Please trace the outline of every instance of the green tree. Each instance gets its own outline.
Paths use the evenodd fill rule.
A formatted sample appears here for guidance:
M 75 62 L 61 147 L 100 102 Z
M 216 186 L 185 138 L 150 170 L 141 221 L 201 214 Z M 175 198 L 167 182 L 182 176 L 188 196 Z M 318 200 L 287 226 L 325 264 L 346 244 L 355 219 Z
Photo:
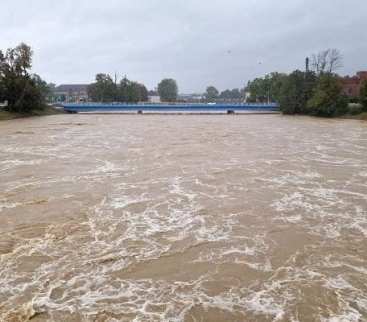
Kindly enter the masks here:
M 173 79 L 163 79 L 158 85 L 158 92 L 160 97 L 162 101 L 173 102 L 177 100 L 178 92 L 178 87 L 176 81 Z
M 214 86 L 210 86 L 208 87 L 207 87 L 205 95 L 206 100 L 212 102 L 216 100 L 218 98 L 219 92 Z
M 347 113 L 348 109 L 348 102 L 346 98 L 342 95 L 342 89 L 340 81 L 336 75 L 330 73 L 326 73 L 321 75 L 318 80 L 317 85 L 311 98 L 307 103 L 307 107 L 308 113 L 312 115 L 328 117 L 342 115 Z
M 283 78 L 282 85 L 280 88 L 278 96 L 278 100 L 281 109 L 284 114 L 304 114 L 308 113 L 307 106 L 307 102 L 311 96 L 316 83 L 316 75 L 312 72 L 304 72 L 297 70 L 286 77 Z
M 46 100 L 51 95 L 52 91 L 52 90 L 49 86 L 49 84 L 45 81 L 37 74 L 33 74 L 31 77 L 33 81 L 39 89 L 41 93 L 43 99 Z
M 239 100 L 241 97 L 241 93 L 239 89 L 237 88 L 235 88 L 231 90 L 231 99 L 235 100 Z
M 7 109 L 12 112 L 28 113 L 35 109 L 39 109 L 44 108 L 45 98 L 42 92 L 42 86 L 43 82 L 39 76 L 32 76 L 29 74 L 29 70 L 32 66 L 32 57 L 33 53 L 30 46 L 22 43 L 18 47 L 7 49 L 5 54 L 0 50 L 0 94 L 2 100 L 7 100 L 9 105 L 8 105 Z
M 136 103 L 138 102 L 147 101 L 148 99 L 148 91 L 144 85 L 137 82 L 133 82 L 124 77 L 121 81 L 118 87 L 118 100 L 121 102 L 132 102 Z
M 139 101 L 144 102 L 148 101 L 148 91 L 145 85 L 141 84 L 138 84 L 140 91 L 140 97 Z
M 97 74 L 95 78 L 95 82 L 88 87 L 88 94 L 90 98 L 94 101 L 99 102 L 112 102 L 117 100 L 118 93 L 116 84 L 114 82 L 111 76 L 107 74 L 99 73 L 101 74 Z
M 240 100 L 242 96 L 242 95 L 241 91 L 237 88 L 235 88 L 231 90 L 229 89 L 227 89 L 221 92 L 221 93 L 219 96 L 219 98 L 226 100 Z
M 146 101 L 147 99 L 147 90 L 145 86 L 137 82 L 130 82 L 129 86 L 128 87 L 128 102 L 132 102 L 136 103 L 142 101 Z
M 249 102 L 265 102 L 269 100 L 275 102 L 279 102 L 282 87 L 287 75 L 280 73 L 275 72 L 265 76 L 264 78 L 257 78 L 254 80 L 249 82 L 246 88 L 246 92 L 250 92 Z
M 364 80 L 361 87 L 360 92 L 360 101 L 363 107 L 363 111 L 367 112 L 367 80 Z
M 223 91 L 222 91 L 219 97 L 222 99 L 226 100 L 231 99 L 232 95 L 232 94 L 231 90 L 227 89 Z

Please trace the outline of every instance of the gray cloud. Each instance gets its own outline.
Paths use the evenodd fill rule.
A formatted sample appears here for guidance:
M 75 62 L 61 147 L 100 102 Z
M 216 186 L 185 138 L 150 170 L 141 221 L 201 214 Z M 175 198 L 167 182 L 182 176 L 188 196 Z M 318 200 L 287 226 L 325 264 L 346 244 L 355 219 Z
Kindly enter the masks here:
M 29 43 L 35 51 L 33 70 L 47 80 L 58 83 L 73 82 L 91 82 L 97 72 L 117 73 L 145 83 L 150 88 L 154 88 L 161 78 L 170 77 L 177 79 L 181 92 L 203 91 L 207 85 L 213 84 L 221 89 L 243 86 L 248 80 L 272 71 L 288 71 L 303 67 L 305 56 L 329 47 L 340 49 L 344 56 L 344 66 L 340 73 L 352 73 L 367 68 L 366 14 L 367 4 L 366 0 L 285 0 L 281 1 L 265 0 L 200 0 L 107 0 L 103 1 L 89 0 L 74 1 L 70 0 L 49 1 L 37 0 L 19 1 L 1 0 L 0 49 L 13 46 L 22 41 Z

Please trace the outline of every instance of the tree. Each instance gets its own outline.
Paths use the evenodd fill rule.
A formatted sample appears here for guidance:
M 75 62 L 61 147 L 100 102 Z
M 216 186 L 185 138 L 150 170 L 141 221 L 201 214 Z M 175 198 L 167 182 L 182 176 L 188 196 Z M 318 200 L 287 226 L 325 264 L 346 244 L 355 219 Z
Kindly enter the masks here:
M 35 84 L 39 89 L 43 99 L 45 100 L 51 95 L 52 91 L 47 82 L 42 79 L 38 74 L 33 74 L 31 77 Z
M 139 100 L 143 102 L 149 101 L 148 100 L 148 91 L 145 85 L 141 84 L 137 84 L 139 85 L 140 93 L 140 98 Z
M 249 102 L 255 102 L 259 101 L 261 102 L 272 101 L 279 102 L 281 88 L 286 76 L 285 74 L 275 72 L 265 76 L 264 78 L 257 78 L 253 81 L 249 82 L 245 90 L 250 93 Z
M 243 95 L 243 93 L 237 88 L 235 88 L 231 90 L 229 89 L 225 89 L 227 90 L 222 91 L 219 97 L 224 100 L 236 100 L 236 101 L 240 100 Z
M 118 90 L 117 92 L 117 87 L 113 80 L 111 76 L 107 74 L 99 73 L 101 74 L 97 74 L 95 78 L 95 82 L 88 87 L 88 92 L 89 98 L 90 96 L 93 101 L 102 102 L 112 102 L 116 100 L 117 100 Z
M 283 113 L 288 114 L 303 114 L 307 113 L 307 102 L 311 96 L 316 80 L 316 75 L 311 72 L 307 73 L 297 70 L 289 75 L 283 79 L 283 83 L 279 91 L 279 99 L 280 107 Z
M 346 98 L 342 94 L 342 88 L 339 80 L 337 76 L 332 74 L 322 74 L 319 78 L 313 95 L 307 104 L 307 107 L 309 114 L 319 116 L 329 117 L 334 116 L 342 115 L 348 112 L 348 103 Z
M 235 100 L 239 100 L 241 97 L 241 93 L 239 89 L 237 88 L 233 89 L 231 91 L 231 99 Z
M 158 85 L 158 92 L 161 99 L 163 101 L 173 102 L 177 100 L 178 92 L 178 87 L 176 81 L 173 79 L 163 79 Z
M 5 56 L 1 50 L 0 53 L 0 91 L 1 99 L 9 101 L 7 109 L 12 112 L 28 113 L 35 109 L 40 109 L 44 107 L 45 98 L 42 92 L 44 83 L 39 76 L 35 75 L 31 76 L 28 72 L 32 65 L 32 57 L 33 53 L 30 46 L 22 43 L 14 48 L 7 48 Z
M 318 53 L 312 55 L 312 66 L 315 72 L 319 75 L 323 73 L 334 73 L 340 68 L 343 66 L 341 53 L 336 49 L 329 49 L 325 50 Z
M 118 93 L 117 97 L 120 102 L 132 102 L 136 103 L 140 101 L 147 101 L 148 99 L 148 91 L 144 85 L 137 82 L 133 82 L 124 77 L 121 81 L 118 87 Z
M 367 112 L 367 80 L 364 80 L 361 87 L 360 92 L 360 101 L 363 107 L 363 111 Z
M 128 102 L 132 102 L 136 103 L 142 101 L 147 101 L 148 99 L 147 90 L 145 86 L 137 82 L 130 82 L 130 83 L 127 89 L 128 97 L 127 95 L 128 101 Z
M 209 101 L 213 102 L 214 101 L 218 98 L 219 92 L 214 86 L 211 86 L 207 87 L 205 95 L 206 100 Z

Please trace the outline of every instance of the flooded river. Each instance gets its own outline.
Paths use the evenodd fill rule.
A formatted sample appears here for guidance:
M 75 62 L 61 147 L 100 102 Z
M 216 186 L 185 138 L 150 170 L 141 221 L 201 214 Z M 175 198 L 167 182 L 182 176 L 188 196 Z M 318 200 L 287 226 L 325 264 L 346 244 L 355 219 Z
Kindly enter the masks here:
M 367 321 L 367 122 L 273 115 L 207 116 L 62 115 L 0 122 L 0 321 L 110 321 L 313 321 L 348 322 Z

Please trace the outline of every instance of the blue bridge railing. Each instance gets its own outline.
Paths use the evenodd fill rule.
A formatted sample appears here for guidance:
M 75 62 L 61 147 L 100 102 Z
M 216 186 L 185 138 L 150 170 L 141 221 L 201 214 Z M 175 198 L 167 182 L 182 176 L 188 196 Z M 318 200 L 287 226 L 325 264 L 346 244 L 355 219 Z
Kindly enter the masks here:
M 78 113 L 85 112 L 223 112 L 234 111 L 232 112 L 251 111 L 274 112 L 279 111 L 279 105 L 276 103 L 253 103 L 231 104 L 226 103 L 210 104 L 204 104 L 200 103 L 196 104 L 184 104 L 180 103 L 174 104 L 167 104 L 163 103 L 159 104 L 136 104 L 114 103 L 109 104 L 101 103 L 66 103 L 61 105 L 65 111 Z

